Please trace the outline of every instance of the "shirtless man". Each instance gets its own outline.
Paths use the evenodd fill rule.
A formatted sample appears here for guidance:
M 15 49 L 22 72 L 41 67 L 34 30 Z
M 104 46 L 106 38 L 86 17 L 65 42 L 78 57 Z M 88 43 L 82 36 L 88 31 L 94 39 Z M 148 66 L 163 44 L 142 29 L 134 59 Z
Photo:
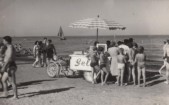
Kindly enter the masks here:
M 15 49 L 12 44 L 12 38 L 10 36 L 6 36 L 4 37 L 3 38 L 3 42 L 6 46 L 7 48 L 5 52 L 4 60 L 4 64 L 1 70 L 2 74 L 3 72 L 2 80 L 4 92 L 3 93 L 1 96 L 2 97 L 6 97 L 8 96 L 7 87 L 7 80 L 9 79 L 12 84 L 14 95 L 14 97 L 12 98 L 17 99 L 18 97 L 16 82 L 15 71 L 16 73 L 17 67 L 15 61 Z
M 138 85 L 140 88 L 140 83 L 141 73 L 143 77 L 144 86 L 143 84 L 144 88 L 146 85 L 146 79 L 145 66 L 146 57 L 144 53 L 144 47 L 140 46 L 139 49 L 139 51 L 136 55 L 135 59 L 134 64 L 137 63 L 138 77 Z

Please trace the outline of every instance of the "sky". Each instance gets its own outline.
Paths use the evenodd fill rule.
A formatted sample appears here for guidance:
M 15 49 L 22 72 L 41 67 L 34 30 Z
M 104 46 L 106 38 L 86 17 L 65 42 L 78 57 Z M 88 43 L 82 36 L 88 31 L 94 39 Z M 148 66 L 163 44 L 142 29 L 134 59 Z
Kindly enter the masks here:
M 100 18 L 116 21 L 118 23 L 126 27 L 126 30 L 123 31 L 119 30 L 99 30 L 99 35 L 169 35 L 169 0 L 0 0 L 0 36 L 8 35 L 15 36 L 53 36 L 57 35 L 60 26 L 62 26 L 65 36 L 76 35 L 76 36 L 91 35 L 96 35 L 96 30 L 86 29 L 78 29 L 70 28 L 69 25 L 74 22 L 78 20 L 97 17 L 97 15 L 100 15 Z

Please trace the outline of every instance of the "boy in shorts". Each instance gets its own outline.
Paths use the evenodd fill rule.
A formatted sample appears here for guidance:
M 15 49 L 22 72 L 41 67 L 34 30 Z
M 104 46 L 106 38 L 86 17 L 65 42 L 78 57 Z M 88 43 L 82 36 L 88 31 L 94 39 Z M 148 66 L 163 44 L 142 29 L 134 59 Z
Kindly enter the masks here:
M 143 87 L 147 86 L 146 85 L 146 79 L 145 66 L 146 57 L 144 53 L 144 47 L 140 46 L 139 49 L 138 53 L 136 55 L 135 59 L 134 64 L 137 63 L 138 78 L 138 85 L 140 88 L 140 85 L 141 73 L 143 77 L 143 83 L 144 81 Z
M 119 55 L 117 57 L 118 67 L 117 65 L 118 69 L 118 73 L 117 82 L 120 87 L 120 85 L 123 86 L 124 70 L 125 68 L 126 58 L 124 54 L 124 50 L 125 49 L 121 48 L 119 50 Z
M 108 56 L 107 56 L 105 52 L 104 54 L 104 48 L 103 47 L 99 47 L 98 50 L 98 52 L 100 56 L 100 62 L 101 76 L 101 83 L 102 81 L 101 85 L 102 85 L 106 84 L 108 76 L 109 76 L 109 72 L 106 68 L 106 65 L 108 60 Z M 104 73 L 106 73 L 105 79 L 104 77 Z M 104 78 L 104 79 L 103 80 L 103 78 Z

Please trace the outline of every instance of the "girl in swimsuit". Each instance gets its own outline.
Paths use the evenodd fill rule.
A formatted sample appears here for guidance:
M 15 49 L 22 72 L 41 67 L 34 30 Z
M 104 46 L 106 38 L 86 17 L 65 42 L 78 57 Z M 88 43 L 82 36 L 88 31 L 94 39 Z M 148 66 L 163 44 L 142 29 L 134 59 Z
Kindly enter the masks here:
M 144 85 L 143 83 L 144 88 L 146 85 L 146 79 L 145 66 L 146 57 L 144 53 L 144 47 L 140 46 L 139 49 L 138 55 L 137 53 L 135 59 L 134 64 L 137 63 L 138 77 L 138 85 L 140 88 L 140 83 L 141 75 L 142 73 L 143 78 Z

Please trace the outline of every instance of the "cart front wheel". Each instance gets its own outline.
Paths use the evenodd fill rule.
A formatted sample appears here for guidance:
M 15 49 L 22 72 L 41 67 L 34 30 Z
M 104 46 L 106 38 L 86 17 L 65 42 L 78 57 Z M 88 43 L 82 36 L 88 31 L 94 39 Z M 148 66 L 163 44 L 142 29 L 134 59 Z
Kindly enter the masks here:
M 94 82 L 92 78 L 92 72 L 85 72 L 84 71 L 83 76 L 86 81 L 93 83 L 91 82 Z M 94 73 L 94 80 L 96 77 L 96 73 Z
M 47 72 L 48 76 L 54 78 L 55 76 L 59 76 L 60 68 L 58 64 L 53 62 L 51 62 L 47 67 Z

